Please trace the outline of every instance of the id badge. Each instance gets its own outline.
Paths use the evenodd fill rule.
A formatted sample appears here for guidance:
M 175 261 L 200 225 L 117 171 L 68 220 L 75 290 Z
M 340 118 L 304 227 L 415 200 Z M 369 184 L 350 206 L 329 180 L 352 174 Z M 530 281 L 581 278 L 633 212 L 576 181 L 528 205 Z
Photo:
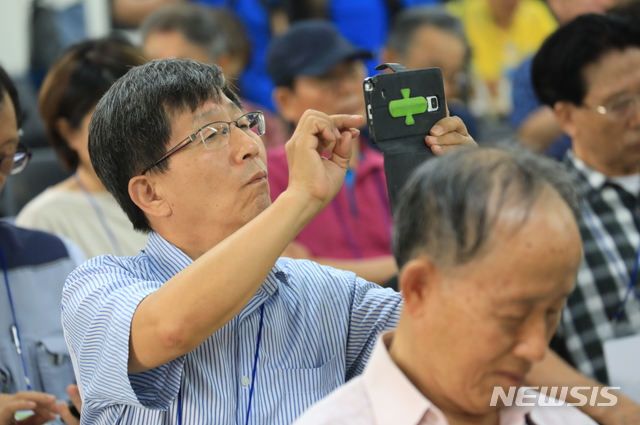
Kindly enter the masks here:
M 606 341 L 603 346 L 604 350 L 606 368 L 608 373 L 610 384 L 615 387 L 620 387 L 620 392 L 633 399 L 635 402 L 640 403 L 640 335 L 635 335 Z

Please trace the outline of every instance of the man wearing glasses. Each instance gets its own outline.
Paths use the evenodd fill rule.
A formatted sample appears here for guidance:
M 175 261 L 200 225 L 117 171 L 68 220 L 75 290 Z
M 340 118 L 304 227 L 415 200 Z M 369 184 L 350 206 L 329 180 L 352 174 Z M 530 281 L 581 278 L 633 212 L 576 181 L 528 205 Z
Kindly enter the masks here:
M 83 424 L 290 424 L 310 405 L 362 371 L 379 332 L 395 327 L 401 302 L 399 294 L 344 272 L 310 262 L 278 257 L 297 234 L 334 196 L 342 185 L 351 154 L 351 141 L 358 136 L 363 117 L 355 115 L 329 115 L 307 110 L 287 146 L 290 175 L 288 188 L 273 204 L 270 199 L 264 146 L 260 137 L 265 131 L 262 112 L 243 112 L 237 97 L 228 87 L 219 68 L 189 60 L 166 59 L 135 68 L 113 85 L 96 107 L 89 130 L 89 154 L 98 176 L 124 209 L 136 229 L 151 233 L 146 249 L 135 257 L 101 256 L 88 261 L 68 277 L 63 296 L 63 323 L 83 396 Z M 459 119 L 447 118 L 438 123 L 446 132 L 436 140 L 444 152 L 459 144 L 475 145 Z
M 569 359 L 580 372 L 602 382 L 621 386 L 621 392 L 633 390 L 621 377 L 629 376 L 638 383 L 638 366 L 615 360 L 615 352 L 639 353 L 640 307 L 637 294 L 638 262 L 640 255 L 640 216 L 637 209 L 640 196 L 640 30 L 629 23 L 610 17 L 586 15 L 576 19 L 558 30 L 545 42 L 533 61 L 532 76 L 536 93 L 543 103 L 553 108 L 563 129 L 572 139 L 572 147 L 565 162 L 568 169 L 574 176 L 583 199 L 580 227 L 583 241 L 584 257 L 578 274 L 576 289 L 569 298 L 558 335 L 565 343 Z
M 58 403 L 56 399 L 67 400 L 70 395 L 79 408 L 81 403 L 75 385 L 70 386 L 75 380 L 70 357 L 64 342 L 59 309 L 62 287 L 67 276 L 84 258 L 79 249 L 69 242 L 47 233 L 19 228 L 0 220 L 0 425 L 23 424 L 37 425 L 46 423 L 61 424 L 58 413 L 67 425 L 79 424 L 79 420 L 72 416 L 66 403 Z M 3 186 L 7 177 L 21 172 L 29 162 L 30 152 L 19 140 L 19 119 L 21 112 L 16 89 L 4 70 L 0 66 L 0 190 Z

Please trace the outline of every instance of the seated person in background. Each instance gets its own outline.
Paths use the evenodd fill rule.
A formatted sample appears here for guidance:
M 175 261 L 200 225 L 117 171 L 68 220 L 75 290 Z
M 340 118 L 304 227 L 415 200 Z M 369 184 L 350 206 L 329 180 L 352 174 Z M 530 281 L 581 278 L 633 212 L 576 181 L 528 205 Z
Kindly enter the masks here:
M 406 185 L 397 210 L 394 238 L 394 250 L 400 269 L 399 280 L 404 302 L 397 329 L 379 338 L 364 372 L 307 411 L 295 425 L 347 424 L 520 425 L 587 425 L 596 423 L 574 407 L 506 407 L 494 392 L 509 394 L 511 388 L 522 386 L 532 365 L 544 357 L 568 296 L 572 291 L 581 257 L 580 235 L 576 221 L 579 206 L 569 178 L 560 165 L 525 150 L 463 149 L 430 161 L 419 168 Z
M 37 425 L 46 423 L 61 424 L 56 418 L 59 413 L 67 425 L 78 424 L 78 420 L 72 416 L 65 401 L 56 404 L 56 400 L 68 400 L 70 396 L 80 410 L 80 401 L 77 390 L 72 363 L 64 341 L 60 316 L 60 303 L 63 284 L 67 276 L 84 258 L 79 249 L 70 243 L 47 233 L 18 228 L 4 221 L 0 221 L 0 306 L 0 425 Z M 21 112 L 16 89 L 4 69 L 0 67 L 0 191 L 8 176 L 19 173 L 28 164 L 29 153 L 19 140 L 19 119 Z M 16 422 L 13 415 L 22 410 L 31 410 L 35 414 Z
M 215 64 L 221 67 L 227 79 L 235 83 L 245 68 L 250 57 L 250 43 L 244 26 L 233 13 L 225 9 L 215 9 L 205 6 L 193 4 L 178 4 L 162 8 L 149 15 L 142 25 L 143 49 L 146 59 L 187 58 L 210 64 Z M 248 111 L 262 110 L 269 130 L 263 137 L 265 147 L 283 145 L 286 141 L 283 123 L 275 114 L 266 111 L 265 108 L 241 98 L 244 109 Z
M 535 94 L 531 79 L 531 64 L 533 59 L 533 55 L 525 59 L 516 70 L 513 77 L 513 87 L 512 96 L 513 110 L 510 116 L 510 123 L 517 131 L 517 136 L 521 143 L 535 152 L 544 152 L 548 155 L 559 160 L 563 159 L 571 144 L 570 138 L 564 134 L 551 108 L 540 103 Z M 615 0 L 548 0 L 547 4 L 560 25 L 564 25 L 579 15 L 587 13 L 602 13 L 613 4 Z
M 511 75 L 523 59 L 536 51 L 542 42 L 558 26 L 544 3 L 539 0 L 456 0 L 446 3 L 451 12 L 462 20 L 473 54 L 471 80 L 473 91 L 471 102 L 472 111 L 476 116 L 493 119 L 506 118 L 511 111 Z M 562 0 L 566 1 L 581 1 L 579 0 Z
M 64 167 L 74 172 L 71 177 L 41 193 L 24 207 L 16 218 L 16 225 L 41 230 L 65 236 L 80 246 L 88 258 L 105 254 L 132 255 L 144 247 L 147 236 L 135 231 L 126 216 L 113 197 L 106 190 L 93 170 L 88 153 L 88 127 L 95 105 L 111 85 L 131 68 L 144 63 L 140 52 L 129 44 L 119 41 L 105 39 L 84 41 L 71 47 L 49 72 L 42 86 L 39 102 L 40 112 L 50 141 Z
M 471 53 L 462 22 L 457 18 L 451 15 L 444 7 L 416 7 L 404 10 L 396 16 L 390 30 L 386 46 L 383 51 L 383 62 L 390 63 L 399 63 L 413 70 L 437 67 L 442 71 L 447 106 L 451 116 L 459 116 L 464 122 L 471 137 L 477 140 L 478 134 L 475 119 L 461 99 L 467 95 L 462 91 L 470 66 Z
M 135 257 L 102 256 L 90 260 L 70 274 L 63 293 L 63 326 L 83 391 L 83 418 L 87 423 L 118 424 L 291 424 L 307 407 L 362 371 L 378 333 L 395 326 L 400 303 L 400 294 L 357 278 L 353 273 L 279 256 L 296 235 L 338 193 L 349 165 L 352 139 L 356 138 L 364 117 L 349 115 L 329 116 L 317 111 L 306 111 L 287 146 L 291 180 L 285 192 L 272 203 L 269 196 L 265 149 L 259 136 L 265 131 L 261 113 L 242 112 L 239 100 L 226 83 L 220 68 L 191 60 L 164 59 L 136 67 L 114 84 L 98 104 L 89 128 L 89 151 L 96 173 L 126 211 L 136 229 L 151 232 L 146 248 Z M 474 144 L 457 118 L 442 119 L 443 134 L 434 140 L 444 152 L 459 144 Z
M 362 135 L 352 145 L 352 155 L 344 184 L 333 201 L 307 225 L 282 255 L 294 258 L 310 259 L 321 264 L 355 272 L 358 276 L 383 285 L 398 272 L 391 251 L 391 238 L 392 218 L 390 212 L 382 154 L 371 147 L 366 137 Z M 269 49 L 268 70 L 275 84 L 274 101 L 282 117 L 297 126 L 307 108 L 330 114 L 365 114 L 365 103 L 362 85 L 365 74 L 364 58 L 370 57 L 369 53 L 356 48 L 341 36 L 329 22 L 315 20 L 298 22 L 279 38 L 275 39 Z M 287 189 L 289 181 L 288 163 L 285 147 L 268 150 L 268 174 L 272 201 Z
M 575 180 L 577 189 L 582 198 L 582 217 L 579 222 L 584 248 L 583 258 L 577 278 L 576 289 L 569 298 L 557 336 L 566 346 L 570 361 L 581 373 L 612 385 L 605 354 L 605 346 L 625 337 L 640 338 L 640 301 L 633 294 L 637 289 L 640 224 L 638 209 L 640 202 L 640 30 L 637 25 L 620 18 L 591 14 L 580 16 L 559 29 L 546 40 L 534 58 L 532 68 L 533 86 L 542 103 L 552 108 L 561 127 L 572 138 L 572 147 L 567 154 L 565 165 Z M 627 365 L 637 371 L 637 364 Z

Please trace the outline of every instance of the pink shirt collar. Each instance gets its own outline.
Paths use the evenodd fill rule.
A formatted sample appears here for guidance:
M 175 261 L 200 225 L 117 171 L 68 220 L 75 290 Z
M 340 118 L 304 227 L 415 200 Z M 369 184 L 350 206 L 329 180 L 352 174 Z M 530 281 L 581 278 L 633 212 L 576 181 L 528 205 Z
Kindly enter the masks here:
M 375 422 L 379 424 L 412 425 L 449 425 L 444 414 L 425 397 L 409 380 L 390 357 L 388 349 L 393 337 L 394 332 L 390 331 L 382 335 L 377 341 L 373 352 L 362 376 L 365 390 L 371 402 Z M 525 423 L 525 417 L 532 409 L 527 407 L 505 407 L 500 412 L 500 425 L 521 425 Z

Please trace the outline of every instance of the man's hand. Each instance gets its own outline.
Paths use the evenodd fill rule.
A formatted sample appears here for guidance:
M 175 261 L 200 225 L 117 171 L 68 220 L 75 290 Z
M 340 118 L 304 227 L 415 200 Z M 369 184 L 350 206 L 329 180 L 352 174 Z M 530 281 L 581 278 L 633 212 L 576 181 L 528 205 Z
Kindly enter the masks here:
M 65 402 L 59 402 L 57 406 L 61 419 L 68 425 L 79 425 L 80 421 L 70 412 L 69 405 Z M 77 385 L 69 385 L 66 390 L 69 397 L 78 412 L 81 412 L 82 402 L 80 395 L 79 390 Z
M 425 137 L 425 142 L 431 149 L 434 154 L 439 155 L 449 152 L 460 147 L 474 147 L 478 145 L 468 133 L 466 126 L 460 118 L 455 116 L 447 116 L 436 123 L 432 128 L 429 135 Z
M 292 137 L 286 145 L 286 149 L 289 171 L 289 183 L 287 191 L 305 197 L 310 205 L 320 210 L 326 206 L 337 193 L 342 185 L 348 168 L 351 155 L 351 141 L 359 135 L 357 128 L 363 121 L 363 117 L 355 115 L 336 115 L 330 116 L 314 110 L 307 110 L 303 115 Z
M 55 396 L 38 392 L 29 391 L 27 392 L 19 392 L 15 394 L 0 394 L 0 425 L 40 425 L 55 419 L 58 412 Z M 15 413 L 22 410 L 32 410 L 34 414 L 25 419 L 19 420 L 14 419 Z

